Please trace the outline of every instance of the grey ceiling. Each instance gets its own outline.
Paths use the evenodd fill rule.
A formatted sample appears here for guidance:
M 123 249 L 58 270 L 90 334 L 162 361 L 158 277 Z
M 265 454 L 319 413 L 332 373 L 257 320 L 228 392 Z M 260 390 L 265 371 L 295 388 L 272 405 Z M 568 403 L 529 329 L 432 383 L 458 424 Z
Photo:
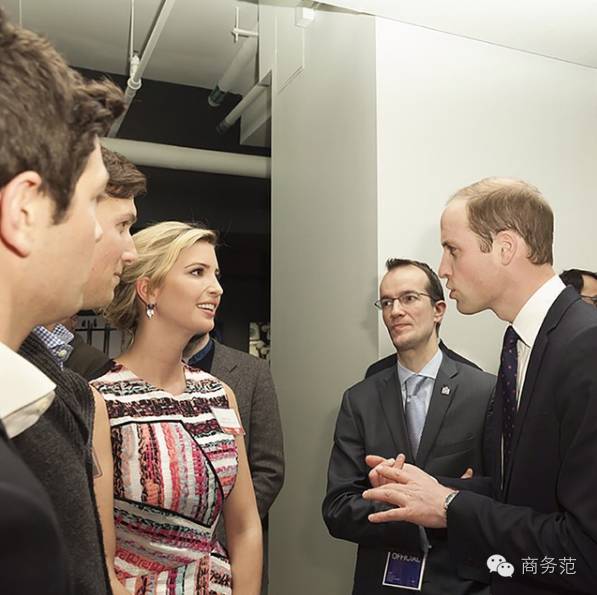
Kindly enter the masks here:
M 319 4 L 322 9 L 327 4 L 376 14 L 415 24 L 549 56 L 597 69 L 597 0 L 325 0 Z M 214 85 L 238 50 L 231 33 L 234 23 L 235 8 L 239 6 L 242 28 L 252 28 L 257 24 L 259 0 L 177 0 L 145 74 L 146 78 L 209 88 Z M 66 56 L 71 64 L 97 70 L 124 74 L 127 66 L 127 53 L 130 0 L 0 0 L 14 20 L 18 18 L 20 8 L 23 25 L 47 35 Z M 141 48 L 161 0 L 135 0 L 135 48 Z M 255 83 L 255 64 L 251 63 L 232 91 L 243 94 Z M 296 5 L 300 0 L 261 0 L 266 4 Z
M 255 27 L 258 19 L 257 1 L 229 0 L 177 0 L 144 76 L 150 79 L 210 88 L 218 81 L 243 41 L 235 44 L 231 31 L 234 26 L 235 8 L 240 7 L 240 26 L 249 29 Z M 70 64 L 101 71 L 124 74 L 127 68 L 130 8 L 130 0 L 20 0 L 22 25 L 46 35 L 66 57 Z M 135 0 L 135 50 L 140 51 L 162 0 Z M 253 62 L 232 90 L 243 94 L 255 83 Z M 14 20 L 19 19 L 19 0 L 0 0 Z

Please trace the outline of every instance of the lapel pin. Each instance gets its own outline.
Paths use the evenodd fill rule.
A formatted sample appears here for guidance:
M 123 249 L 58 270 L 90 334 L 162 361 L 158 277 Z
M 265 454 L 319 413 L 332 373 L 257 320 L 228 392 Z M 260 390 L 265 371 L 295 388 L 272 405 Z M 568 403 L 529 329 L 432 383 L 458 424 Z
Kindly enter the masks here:
M 444 385 L 441 389 L 441 394 L 444 395 L 448 396 L 450 393 L 450 388 L 446 385 Z

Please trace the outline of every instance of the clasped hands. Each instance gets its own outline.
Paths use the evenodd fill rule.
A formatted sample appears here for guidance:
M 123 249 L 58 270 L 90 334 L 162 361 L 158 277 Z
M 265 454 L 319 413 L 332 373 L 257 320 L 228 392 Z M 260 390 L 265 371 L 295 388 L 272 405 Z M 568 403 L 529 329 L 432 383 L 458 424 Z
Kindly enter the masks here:
M 405 521 L 417 524 L 428 528 L 445 528 L 447 523 L 444 503 L 447 496 L 455 490 L 442 485 L 434 478 L 416 466 L 405 463 L 405 457 L 402 453 L 394 459 L 387 459 L 374 455 L 367 455 L 366 462 L 371 471 L 369 473 L 369 480 L 372 487 L 363 493 L 363 499 L 382 502 L 395 506 L 395 508 L 370 514 L 368 518 L 370 522 L 377 523 L 396 521 Z M 472 478 L 472 470 L 468 468 L 462 478 Z

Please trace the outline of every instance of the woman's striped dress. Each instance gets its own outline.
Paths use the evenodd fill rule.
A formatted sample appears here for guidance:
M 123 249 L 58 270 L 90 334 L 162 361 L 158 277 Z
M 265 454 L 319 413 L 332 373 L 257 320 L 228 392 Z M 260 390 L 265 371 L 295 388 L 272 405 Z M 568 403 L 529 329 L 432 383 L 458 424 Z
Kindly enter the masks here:
M 117 546 L 115 563 L 118 576 L 128 590 L 137 595 L 206 595 L 214 593 L 231 593 L 231 573 L 227 553 L 215 539 L 215 527 L 225 499 L 234 485 L 237 467 L 237 453 L 234 437 L 222 431 L 210 408 L 229 408 L 228 401 L 221 382 L 207 373 L 185 366 L 186 388 L 184 393 L 174 396 L 143 381 L 119 363 L 111 371 L 91 383 L 106 400 L 111 427 L 114 468 L 115 521 Z

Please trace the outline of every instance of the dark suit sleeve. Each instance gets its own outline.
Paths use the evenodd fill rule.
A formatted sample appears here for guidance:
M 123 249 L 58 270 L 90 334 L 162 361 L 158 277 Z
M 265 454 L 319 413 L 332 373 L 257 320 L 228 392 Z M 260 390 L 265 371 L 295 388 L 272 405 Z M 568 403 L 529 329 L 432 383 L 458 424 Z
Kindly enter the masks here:
M 495 463 L 492 456 L 490 446 L 492 442 L 491 432 L 493 412 L 495 400 L 495 385 L 491 390 L 491 396 L 489 399 L 485 418 L 483 436 L 483 467 L 478 474 L 469 479 L 454 478 L 439 476 L 435 477 L 441 484 L 454 489 L 471 491 L 475 493 L 487 496 L 493 496 L 494 492 L 494 485 Z
M 66 553 L 56 518 L 48 497 L 39 483 L 15 452 L 7 437 L 0 420 L 0 536 L 0 593 L 8 595 L 30 595 L 34 594 L 55 595 L 67 595 L 71 592 L 68 575 Z
M 333 446 L 329 464 L 327 492 L 322 507 L 323 517 L 330 533 L 334 537 L 377 548 L 394 548 L 406 552 L 418 552 L 420 543 L 419 528 L 415 525 L 397 522 L 376 524 L 370 522 L 367 517 L 371 513 L 386 509 L 385 505 L 362 499 L 362 492 L 370 487 L 368 476 L 368 468 L 365 463 L 365 442 L 361 429 L 352 409 L 350 399 L 350 390 L 344 396 L 337 420 Z
M 475 477 L 468 479 L 452 478 L 440 476 L 435 477 L 441 484 L 459 491 L 464 490 L 469 491 L 483 495 L 490 496 L 492 493 L 492 487 L 491 478 L 487 477 Z
M 545 574 L 529 575 L 529 580 L 547 583 L 551 588 L 569 589 L 579 593 L 597 593 L 597 474 L 595 470 L 595 459 L 597 455 L 597 367 L 595 363 L 597 340 L 597 328 L 591 328 L 562 355 L 558 364 L 563 372 L 554 388 L 555 414 L 561 419 L 559 440 L 561 457 L 552 463 L 560 468 L 556 494 L 560 511 L 553 513 L 543 513 L 527 508 L 500 503 L 477 494 L 463 492 L 454 499 L 448 511 L 448 534 L 451 550 L 458 562 L 460 569 L 471 571 L 482 569 L 488 556 L 497 552 L 520 569 L 521 559 L 529 557 L 572 558 L 575 562 L 575 574 Z
M 283 485 L 284 477 L 284 459 L 282 430 L 277 398 L 270 369 L 267 362 L 255 359 L 259 366 L 252 401 L 250 425 L 250 443 L 248 449 L 248 457 L 259 513 L 262 519 L 266 516 L 269 509 Z

